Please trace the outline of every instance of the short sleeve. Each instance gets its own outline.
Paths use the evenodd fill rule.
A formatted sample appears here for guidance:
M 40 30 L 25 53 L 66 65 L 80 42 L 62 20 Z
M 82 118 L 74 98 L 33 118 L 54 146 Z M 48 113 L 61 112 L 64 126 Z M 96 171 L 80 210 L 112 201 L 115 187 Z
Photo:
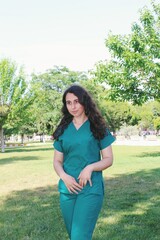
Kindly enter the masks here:
M 114 136 L 112 135 L 108 129 L 106 130 L 106 134 L 104 138 L 100 140 L 100 148 L 101 150 L 109 146 L 116 140 Z
M 53 144 L 54 148 L 60 152 L 63 152 L 62 143 L 58 138 L 57 140 L 55 140 Z

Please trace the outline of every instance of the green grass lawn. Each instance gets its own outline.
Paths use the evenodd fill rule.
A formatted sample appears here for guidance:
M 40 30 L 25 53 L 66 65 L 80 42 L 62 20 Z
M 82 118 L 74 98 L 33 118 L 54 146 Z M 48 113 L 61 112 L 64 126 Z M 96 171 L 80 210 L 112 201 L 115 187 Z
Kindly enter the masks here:
M 53 152 L 52 143 L 36 144 L 29 146 L 13 149 L 7 149 L 5 154 L 0 153 L 0 240 L 67 240 L 68 239 L 59 208 L 59 196 L 57 190 L 57 184 L 58 178 L 53 170 L 52 164 Z M 121 146 L 113 145 L 114 159 L 114 163 L 112 167 L 104 171 L 105 189 L 105 197 L 103 207 L 94 233 L 93 240 L 156 240 L 160 239 L 160 147 L 149 147 Z

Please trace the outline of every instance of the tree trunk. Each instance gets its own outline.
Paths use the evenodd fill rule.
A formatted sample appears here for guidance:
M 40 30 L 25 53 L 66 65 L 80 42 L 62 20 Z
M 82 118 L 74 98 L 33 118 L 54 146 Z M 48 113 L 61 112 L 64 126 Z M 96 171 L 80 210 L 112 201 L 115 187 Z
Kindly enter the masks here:
M 21 137 L 21 144 L 25 143 L 24 142 L 24 134 L 22 132 Z
M 43 138 L 42 139 L 44 144 L 45 142 L 45 134 L 43 132 Z
M 0 126 L 0 131 L 1 145 L 1 152 L 4 153 L 5 151 L 4 138 L 3 132 L 3 128 L 4 127 Z
M 40 135 L 40 142 L 46 143 L 45 142 L 45 137 L 44 133 Z

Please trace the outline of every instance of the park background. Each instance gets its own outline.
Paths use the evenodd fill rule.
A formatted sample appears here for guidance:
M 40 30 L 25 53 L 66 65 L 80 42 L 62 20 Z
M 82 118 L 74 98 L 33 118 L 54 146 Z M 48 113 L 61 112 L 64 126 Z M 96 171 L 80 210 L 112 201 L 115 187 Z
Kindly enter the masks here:
M 0 238 L 6 240 L 16 239 L 50 240 L 67 239 L 59 208 L 57 186 L 58 178 L 52 168 L 53 149 L 51 136 L 61 116 L 61 97 L 66 87 L 74 83 L 80 84 L 88 89 L 95 99 L 112 133 L 116 136 L 117 140 L 113 145 L 113 149 L 115 158 L 113 168 L 104 171 L 106 197 L 104 203 L 104 209 L 101 213 L 93 239 L 101 240 L 105 239 L 120 240 L 155 240 L 159 238 L 159 196 L 160 138 L 159 134 L 160 126 L 160 68 L 159 63 L 160 33 L 160 5 L 155 1 L 111 1 L 59 1 L 29 1 L 25 2 L 17 0 L 11 2 L 7 0 L 1 4 L 0 24 L 1 28 L 0 49 L 0 131 L 1 141 L 0 166 L 1 170 L 0 181 L 1 185 L 0 226 Z

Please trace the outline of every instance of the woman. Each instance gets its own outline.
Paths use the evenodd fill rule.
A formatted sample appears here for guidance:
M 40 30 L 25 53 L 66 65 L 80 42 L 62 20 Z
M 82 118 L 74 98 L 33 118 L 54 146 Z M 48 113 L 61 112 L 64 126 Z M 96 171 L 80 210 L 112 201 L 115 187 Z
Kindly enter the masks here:
M 102 206 L 104 191 L 102 171 L 112 165 L 113 157 L 111 144 L 115 139 L 107 129 L 105 122 L 88 92 L 85 89 L 78 85 L 73 85 L 64 92 L 62 102 L 63 100 L 63 105 L 62 110 L 63 116 L 60 123 L 53 134 L 55 142 L 54 143 L 54 168 L 60 179 L 58 187 L 60 194 L 60 205 L 67 231 L 71 240 L 91 240 L 97 219 Z

